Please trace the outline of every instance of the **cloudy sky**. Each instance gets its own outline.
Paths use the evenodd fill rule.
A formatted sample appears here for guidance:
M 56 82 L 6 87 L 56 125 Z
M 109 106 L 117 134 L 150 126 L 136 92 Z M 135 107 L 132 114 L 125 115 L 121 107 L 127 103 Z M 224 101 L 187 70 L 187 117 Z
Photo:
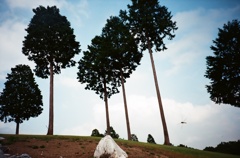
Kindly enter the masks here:
M 240 139 L 240 109 L 229 105 L 220 105 L 213 103 L 210 99 L 205 87 L 210 81 L 204 77 L 206 66 L 206 56 L 212 55 L 210 48 L 212 42 L 217 36 L 218 28 L 222 28 L 223 24 L 234 19 L 240 19 L 240 4 L 238 0 L 203 0 L 199 1 L 185 0 L 178 1 L 170 0 L 161 0 L 160 4 L 165 6 L 172 12 L 173 20 L 177 22 L 178 28 L 175 39 L 166 42 L 168 50 L 161 52 L 154 52 L 154 56 L 159 84 L 171 143 L 175 145 L 183 144 L 195 148 L 202 149 L 208 146 L 215 146 L 223 141 L 235 141 Z M 22 42 L 26 33 L 26 29 L 33 15 L 32 9 L 38 7 L 39 5 L 48 6 L 56 5 L 60 10 L 61 14 L 66 16 L 70 22 L 76 36 L 76 40 L 80 42 L 82 51 L 86 50 L 91 41 L 94 36 L 99 35 L 108 18 L 112 15 L 118 15 L 120 9 L 126 9 L 127 4 L 131 4 L 131 0 L 75 0 L 71 1 L 63 0 L 53 0 L 49 1 L 45 0 L 1 0 L 0 6 L 0 92 L 3 89 L 7 74 L 11 72 L 10 70 L 18 64 L 29 64 L 33 70 L 35 63 L 28 60 L 22 53 Z M 99 98 L 93 91 L 88 91 L 84 89 L 85 85 L 80 84 L 76 79 L 77 67 L 64 69 L 61 74 L 55 76 L 54 83 L 55 88 L 54 101 L 55 111 L 54 134 L 59 135 L 76 135 L 89 136 L 93 129 L 97 128 L 103 134 L 106 128 L 105 110 L 104 101 Z M 164 140 L 163 132 L 153 78 L 150 60 L 148 52 L 144 52 L 141 64 L 126 82 L 126 89 L 129 114 L 131 129 L 132 133 L 136 134 L 140 141 L 146 142 L 148 133 L 152 135 L 157 143 L 162 144 Z M 20 134 L 47 134 L 49 106 L 49 79 L 43 79 L 35 77 L 43 96 L 44 109 L 42 114 L 36 118 L 32 118 L 20 125 Z M 109 102 L 110 118 L 110 123 L 121 138 L 127 139 L 127 133 L 123 101 L 122 92 L 110 98 Z M 0 133 L 15 133 L 15 123 L 6 123 L 0 122 Z M 82 57 L 81 53 L 73 59 L 77 61 Z M 182 120 L 188 124 L 181 124 Z

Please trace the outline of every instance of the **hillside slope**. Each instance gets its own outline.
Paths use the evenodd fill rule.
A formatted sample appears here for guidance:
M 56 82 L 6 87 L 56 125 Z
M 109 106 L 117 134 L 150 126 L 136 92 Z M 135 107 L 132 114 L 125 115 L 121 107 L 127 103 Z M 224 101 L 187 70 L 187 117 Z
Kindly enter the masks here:
M 7 152 L 12 155 L 20 155 L 24 153 L 28 154 L 33 158 L 80 158 L 93 158 L 93 154 L 95 149 L 97 145 L 101 138 L 93 137 L 67 136 L 56 136 L 34 135 L 6 135 L 0 134 L 0 137 L 4 137 L 5 139 L 0 141 L 0 145 L 1 144 L 9 149 Z M 237 158 L 238 156 L 209 152 L 194 149 L 190 149 L 179 147 L 159 145 L 144 143 L 122 140 L 115 140 L 118 145 L 125 151 L 127 152 L 129 158 L 147 158 L 145 157 L 154 158 L 192 158 L 196 157 L 201 158 Z

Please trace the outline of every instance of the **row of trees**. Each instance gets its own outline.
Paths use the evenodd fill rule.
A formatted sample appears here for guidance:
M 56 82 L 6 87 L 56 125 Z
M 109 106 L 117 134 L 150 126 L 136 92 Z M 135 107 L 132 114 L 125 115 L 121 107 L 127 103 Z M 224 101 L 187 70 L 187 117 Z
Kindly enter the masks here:
M 92 40 L 92 44 L 88 47 L 88 51 L 83 52 L 84 55 L 80 61 L 78 66 L 79 72 L 77 73 L 79 82 L 82 83 L 86 83 L 86 89 L 93 90 L 105 101 L 107 126 L 107 133 L 110 134 L 110 122 L 108 110 L 108 99 L 114 94 L 119 93 L 118 87 L 122 85 L 125 110 L 127 125 L 128 135 L 128 139 L 130 139 L 130 127 L 129 123 L 127 106 L 124 84 L 125 81 L 136 68 L 140 63 L 142 55 L 138 50 L 134 38 L 129 31 L 129 30 L 123 22 L 119 17 L 111 17 L 107 21 L 107 23 L 103 29 L 101 36 L 97 36 Z
M 131 141 L 131 136 L 130 123 L 128 114 L 126 94 L 124 84 L 131 74 L 140 63 L 143 51 L 148 50 L 150 57 L 158 100 L 164 135 L 164 144 L 171 145 L 170 141 L 162 104 L 152 52 L 152 48 L 158 51 L 163 51 L 167 49 L 164 42 L 165 37 L 170 40 L 174 38 L 174 31 L 177 30 L 176 22 L 172 21 L 172 16 L 165 6 L 160 6 L 157 0 L 146 1 L 142 0 L 132 0 L 132 4 L 127 6 L 129 10 L 120 10 L 119 16 L 113 16 L 109 18 L 100 35 L 96 36 L 92 39 L 92 43 L 88 46 L 88 50 L 83 52 L 83 57 L 79 60 L 77 78 L 80 83 L 86 84 L 85 89 L 93 90 L 105 101 L 106 114 L 107 134 L 110 134 L 110 121 L 108 109 L 108 98 L 119 92 L 118 87 L 122 86 L 128 137 Z M 32 10 L 35 14 L 31 20 L 26 30 L 27 34 L 24 41 L 22 50 L 23 54 L 27 56 L 29 60 L 34 61 L 36 64 L 34 71 L 37 76 L 42 78 L 46 78 L 50 77 L 49 118 L 48 135 L 53 135 L 54 112 L 53 107 L 53 90 L 54 74 L 60 74 L 63 68 L 75 66 L 77 62 L 73 60 L 74 56 L 80 53 L 80 43 L 75 40 L 75 36 L 69 22 L 65 16 L 60 15 L 59 9 L 55 6 L 46 8 L 41 6 Z M 213 42 L 217 45 L 211 47 L 217 57 L 207 57 L 207 68 L 206 77 L 211 79 L 217 76 L 227 82 L 226 86 L 223 88 L 224 81 L 219 85 L 221 90 L 228 88 L 230 90 L 226 93 L 218 93 L 219 86 L 214 86 L 221 81 L 214 80 L 211 86 L 207 86 L 209 93 L 214 94 L 210 98 L 218 103 L 229 103 L 239 107 L 239 93 L 240 86 L 239 81 L 239 63 L 237 59 L 239 58 L 239 22 L 236 20 L 224 26 L 224 30 L 219 30 L 219 38 Z M 6 107 L 17 105 L 16 103 L 12 103 L 7 100 L 9 93 L 5 92 L 9 87 L 5 84 L 6 87 L 1 94 L 0 101 L 0 120 L 14 121 L 18 124 L 28 117 L 21 116 L 23 120 L 19 119 L 20 115 L 16 116 L 8 111 Z M 36 105 L 39 109 L 37 115 L 41 113 L 42 102 Z M 230 60 L 232 64 L 227 65 L 223 63 Z M 224 69 L 224 73 L 219 72 L 219 67 Z M 234 30 L 236 35 L 229 30 Z M 18 105 L 25 106 L 25 103 Z M 214 72 L 217 68 L 218 72 Z M 228 32 L 232 33 L 229 36 Z M 19 96 L 14 97 L 19 98 Z
M 102 30 L 102 34 L 92 39 L 92 44 L 88 46 L 88 50 L 83 52 L 83 56 L 78 63 L 79 72 L 78 73 L 78 79 L 80 83 L 86 83 L 86 89 L 94 90 L 105 101 L 106 111 L 107 133 L 110 134 L 110 122 L 108 110 L 108 103 L 107 99 L 112 95 L 119 92 L 118 87 L 122 86 L 128 135 L 128 139 L 131 140 L 130 122 L 128 116 L 128 111 L 124 84 L 130 75 L 140 63 L 143 51 L 148 50 L 150 55 L 156 87 L 163 127 L 164 128 L 165 144 L 170 144 L 168 133 L 158 86 L 155 68 L 151 50 L 154 48 L 158 51 L 162 51 L 166 49 L 163 39 L 167 37 L 171 40 L 174 36 L 173 32 L 177 29 L 176 23 L 171 20 L 172 16 L 165 6 L 160 6 L 157 0 L 148 1 L 138 0 L 132 0 L 132 5 L 128 5 L 128 11 L 121 10 L 119 16 L 111 17 L 107 21 L 107 23 Z M 34 61 L 36 64 L 34 71 L 37 76 L 42 78 L 46 78 L 50 77 L 49 122 L 47 135 L 52 135 L 53 131 L 54 114 L 53 109 L 53 90 L 54 74 L 60 74 L 62 68 L 75 66 L 76 62 L 72 58 L 80 52 L 80 44 L 75 40 L 75 36 L 69 22 L 65 16 L 60 15 L 58 7 L 46 7 L 41 6 L 33 10 L 34 14 L 27 29 L 27 35 L 24 40 L 22 50 L 23 54 L 27 56 L 29 60 Z M 1 117 L 5 117 L 6 113 Z
M 157 0 L 148 1 L 138 0 L 132 0 L 132 5 L 128 5 L 128 11 L 121 10 L 119 16 L 111 17 L 107 21 L 107 23 L 102 30 L 102 34 L 96 37 L 92 40 L 92 44 L 88 47 L 88 51 L 84 51 L 82 59 L 78 63 L 78 79 L 80 83 L 86 83 L 86 89 L 93 90 L 105 101 L 107 129 L 107 133 L 110 134 L 110 122 L 108 110 L 108 99 L 114 94 L 119 92 L 118 88 L 122 85 L 128 135 L 128 139 L 131 140 L 130 122 L 128 117 L 128 113 L 124 82 L 136 68 L 140 63 L 143 51 L 148 50 L 150 55 L 158 99 L 165 140 L 164 144 L 170 144 L 160 93 L 157 80 L 154 62 L 151 49 L 155 48 L 157 52 L 167 49 L 162 39 L 167 37 L 171 40 L 174 36 L 173 32 L 177 29 L 176 23 L 171 20 L 172 16 L 165 6 L 160 6 Z M 80 52 L 79 43 L 75 41 L 75 37 L 69 23 L 65 17 L 59 14 L 59 10 L 55 7 L 49 7 L 45 8 L 41 6 L 33 10 L 35 14 L 26 30 L 28 33 L 23 43 L 23 53 L 31 60 L 35 61 L 36 65 L 34 70 L 37 76 L 44 78 L 50 77 L 50 101 L 48 134 L 53 134 L 53 78 L 54 74 L 59 74 L 61 69 L 67 67 L 74 66 L 76 62 L 72 60 L 73 56 Z
M 107 129 L 104 134 L 102 134 L 96 129 L 95 128 L 92 132 L 91 136 L 96 137 L 105 137 L 103 136 L 107 135 Z M 117 139 L 119 138 L 119 134 L 116 133 L 112 126 L 110 128 L 110 134 L 109 134 L 112 138 Z
M 103 136 L 107 135 L 107 131 L 105 131 L 105 134 L 101 134 L 97 129 L 94 129 L 92 132 L 91 136 L 96 137 L 105 137 Z M 119 134 L 116 133 L 112 126 L 110 128 L 110 135 L 112 138 L 117 139 L 119 138 Z M 156 144 L 156 143 L 152 135 L 150 134 L 148 134 L 147 141 L 149 143 L 151 143 Z M 138 142 L 138 138 L 135 134 L 131 134 L 131 139 L 129 140 L 136 141 Z
M 108 99 L 114 94 L 118 93 L 118 87 L 122 86 L 127 127 L 128 139 L 131 140 L 130 122 L 129 121 L 124 83 L 130 75 L 140 63 L 143 51 L 148 50 L 150 55 L 157 95 L 158 97 L 160 111 L 163 127 L 165 141 L 164 144 L 169 145 L 171 144 L 169 138 L 159 89 L 152 52 L 153 47 L 158 51 L 162 51 L 166 49 L 163 39 L 166 37 L 171 40 L 174 36 L 173 32 L 177 29 L 176 23 L 171 20 L 172 16 L 165 6 L 160 6 L 157 0 L 147 1 L 133 0 L 132 5 L 128 5 L 128 11 L 121 10 L 119 16 L 110 17 L 102 30 L 102 34 L 96 37 L 92 40 L 92 44 L 88 47 L 88 51 L 83 52 L 84 56 L 79 62 L 79 66 L 78 79 L 80 83 L 86 83 L 86 89 L 93 90 L 105 101 L 106 115 L 107 133 L 110 134 L 110 122 L 108 108 Z

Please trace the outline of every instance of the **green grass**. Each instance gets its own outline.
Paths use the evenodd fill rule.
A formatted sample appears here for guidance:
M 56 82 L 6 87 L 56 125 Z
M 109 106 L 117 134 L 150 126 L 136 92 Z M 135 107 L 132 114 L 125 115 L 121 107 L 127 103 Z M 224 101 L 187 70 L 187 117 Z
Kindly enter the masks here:
M 130 150 L 134 147 L 138 147 L 142 148 L 142 150 L 147 152 L 151 155 L 155 155 L 156 152 L 161 153 L 167 155 L 173 155 L 170 157 L 177 157 L 179 156 L 189 158 L 240 158 L 240 156 L 235 155 L 231 155 L 213 152 L 209 152 L 200 150 L 181 147 L 169 146 L 154 144 L 145 143 L 132 141 L 123 140 L 119 139 L 115 139 L 116 143 L 129 149 Z M 11 144 L 15 142 L 21 142 L 26 141 L 29 139 L 37 139 L 45 141 L 49 141 L 53 139 L 58 139 L 70 141 L 76 141 L 83 142 L 93 143 L 96 144 L 96 142 L 100 141 L 101 138 L 97 137 L 77 136 L 63 136 L 55 135 L 51 136 L 45 135 L 14 135 L 0 134 L 0 137 L 4 137 L 8 141 L 4 141 L 5 144 Z M 41 148 L 45 148 L 40 146 L 39 146 Z M 1 140 L 0 143 L 1 145 Z
M 129 141 L 117 139 L 118 140 L 114 140 L 118 143 L 116 144 L 121 144 L 126 147 L 130 147 L 135 146 L 135 147 L 139 146 L 145 148 L 145 150 L 148 150 L 151 154 L 153 151 L 160 150 L 163 154 L 170 153 L 177 153 L 182 155 L 186 155 L 186 157 L 201 158 L 240 158 L 240 156 L 227 154 L 212 152 L 205 151 L 201 150 L 187 148 L 181 147 L 170 146 L 155 144 L 146 143 L 131 141 Z

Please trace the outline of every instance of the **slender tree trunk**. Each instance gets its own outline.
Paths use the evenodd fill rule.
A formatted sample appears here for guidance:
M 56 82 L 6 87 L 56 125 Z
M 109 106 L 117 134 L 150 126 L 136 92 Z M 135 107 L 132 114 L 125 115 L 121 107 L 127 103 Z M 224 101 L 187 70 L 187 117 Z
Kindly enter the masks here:
M 16 135 L 20 134 L 19 133 L 19 121 L 17 121 L 16 124 Z
M 148 48 L 150 56 L 152 67 L 153 73 L 155 84 L 156 90 L 159 106 L 161 119 L 162 119 L 163 130 L 164 134 L 164 140 L 165 138 L 164 143 L 166 145 L 171 145 L 168 133 L 167 125 L 165 119 L 163 107 L 161 97 L 159 88 L 158 83 L 157 77 L 156 74 L 155 66 L 153 57 L 151 48 L 150 43 L 148 40 Z
M 54 85 L 53 81 L 54 79 L 53 70 L 53 66 L 51 62 L 50 65 L 50 92 L 49 107 L 49 122 L 47 135 L 53 135 L 53 129 L 54 115 L 53 100 L 53 92 L 54 94 L 53 87 L 53 83 Z
M 124 84 L 123 75 L 122 69 L 120 69 L 121 77 L 122 88 L 123 94 L 124 104 L 125 110 L 126 122 L 127 128 L 128 140 L 131 140 L 131 135 L 130 124 L 128 115 L 128 111 L 126 97 L 125 88 Z
M 107 131 L 107 135 L 110 135 L 110 124 L 109 115 L 108 104 L 108 100 L 107 93 L 106 82 L 104 78 L 104 97 L 106 112 L 106 117 Z

